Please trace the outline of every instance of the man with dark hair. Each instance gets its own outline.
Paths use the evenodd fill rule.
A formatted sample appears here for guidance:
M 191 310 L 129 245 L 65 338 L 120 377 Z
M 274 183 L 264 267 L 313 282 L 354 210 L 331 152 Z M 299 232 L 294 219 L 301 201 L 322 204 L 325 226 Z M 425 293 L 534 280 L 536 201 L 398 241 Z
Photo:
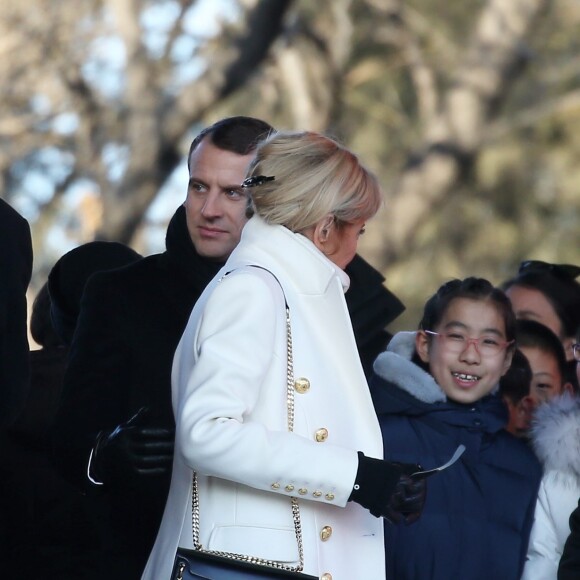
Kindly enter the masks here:
M 96 565 L 98 578 L 133 580 L 139 578 L 155 539 L 167 497 L 171 474 L 174 422 L 171 405 L 171 369 L 174 352 L 195 302 L 237 244 L 246 219 L 246 197 L 239 190 L 257 143 L 272 131 L 272 127 L 261 120 L 245 117 L 232 117 L 220 121 L 204 130 L 194 141 L 188 159 L 190 177 L 186 199 L 172 217 L 167 231 L 165 252 L 147 257 L 116 271 L 98 273 L 91 278 L 85 289 L 64 383 L 64 394 L 53 429 L 56 464 L 67 479 L 90 494 L 99 494 L 94 502 L 103 500 L 107 513 L 101 513 L 103 550 Z
M 0 426 L 3 427 L 13 422 L 24 405 L 28 391 L 29 371 L 28 355 L 29 349 L 27 337 L 27 309 L 26 292 L 31 278 L 32 268 L 32 244 L 29 223 L 9 205 L 0 198 L 0 397 Z

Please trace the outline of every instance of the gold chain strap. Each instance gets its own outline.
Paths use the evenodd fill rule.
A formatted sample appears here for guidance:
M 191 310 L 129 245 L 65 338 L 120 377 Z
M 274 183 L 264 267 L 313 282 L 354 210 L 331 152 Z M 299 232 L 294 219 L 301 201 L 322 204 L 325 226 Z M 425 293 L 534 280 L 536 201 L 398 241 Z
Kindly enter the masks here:
M 304 567 L 304 553 L 301 524 L 300 513 L 297 498 L 291 496 L 291 505 L 296 538 L 298 547 L 299 562 L 297 566 L 291 566 L 278 562 L 252 556 L 228 552 L 209 550 L 204 549 L 200 542 L 199 537 L 200 524 L 197 474 L 194 470 L 192 480 L 192 525 L 193 545 L 196 550 L 234 560 L 247 562 L 295 572 L 302 572 Z M 287 360 L 287 418 L 288 430 L 292 433 L 294 425 L 294 387 L 293 354 L 289 307 L 286 307 Z

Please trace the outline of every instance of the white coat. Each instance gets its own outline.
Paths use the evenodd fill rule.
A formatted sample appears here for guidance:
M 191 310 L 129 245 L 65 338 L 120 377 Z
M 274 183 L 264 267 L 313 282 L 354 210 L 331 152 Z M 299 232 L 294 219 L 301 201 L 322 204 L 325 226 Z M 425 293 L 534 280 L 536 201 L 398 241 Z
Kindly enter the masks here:
M 176 444 L 171 489 L 158 537 L 142 578 L 146 580 L 169 579 L 177 546 L 192 548 L 191 499 L 192 469 L 199 474 L 201 542 L 205 548 L 242 553 L 295 565 L 299 561 L 289 496 L 299 497 L 304 547 L 305 573 L 336 580 L 385 577 L 383 523 L 357 504 L 347 501 L 353 487 L 358 464 L 357 451 L 382 459 L 382 437 L 358 355 L 344 296 L 349 279 L 306 238 L 281 226 L 269 226 L 256 215 L 245 225 L 240 243 L 223 269 L 197 302 L 175 355 L 173 367 L 173 403 L 176 420 Z M 285 298 L 290 310 L 295 378 L 308 378 L 309 388 L 295 390 L 294 433 L 287 431 Z
M 569 518 L 572 511 L 577 507 L 580 494 L 580 399 L 567 393 L 541 406 L 537 411 L 532 432 L 534 448 L 545 469 L 539 492 L 525 566 L 522 580 L 556 580 L 558 567 L 565 542 L 570 533 Z

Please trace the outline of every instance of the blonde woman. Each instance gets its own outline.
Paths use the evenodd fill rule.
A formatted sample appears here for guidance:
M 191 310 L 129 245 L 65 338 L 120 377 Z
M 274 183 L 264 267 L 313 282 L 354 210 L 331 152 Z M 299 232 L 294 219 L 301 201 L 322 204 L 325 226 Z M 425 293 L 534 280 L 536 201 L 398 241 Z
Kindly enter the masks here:
M 381 434 L 360 363 L 344 297 L 349 281 L 343 269 L 354 256 L 360 234 L 381 203 L 381 190 L 374 176 L 361 165 L 356 156 L 328 137 L 307 133 L 276 133 L 260 145 L 243 188 L 230 194 L 247 196 L 254 214 L 244 228 L 240 242 L 224 267 L 197 302 L 175 355 L 173 370 L 173 402 L 176 421 L 176 449 L 170 494 L 158 537 L 143 576 L 145 580 L 169 579 L 177 547 L 192 548 L 192 475 L 195 470 L 198 479 L 200 544 L 206 549 L 246 554 L 296 567 L 300 561 L 290 497 L 298 497 L 302 532 L 304 572 L 326 580 L 352 580 L 356 578 L 384 578 L 383 521 L 377 516 L 414 518 L 421 508 L 423 486 L 411 483 L 405 473 L 414 467 L 383 462 Z M 288 431 L 286 304 L 289 308 L 295 388 L 293 395 L 293 432 Z

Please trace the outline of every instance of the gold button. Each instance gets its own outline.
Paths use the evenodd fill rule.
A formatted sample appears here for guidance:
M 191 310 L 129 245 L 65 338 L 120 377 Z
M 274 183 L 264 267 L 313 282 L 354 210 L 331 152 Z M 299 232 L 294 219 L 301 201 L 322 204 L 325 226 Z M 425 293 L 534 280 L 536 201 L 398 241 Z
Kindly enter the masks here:
M 297 379 L 296 379 L 294 383 L 294 385 L 295 389 L 298 393 L 303 394 L 309 391 L 310 387 L 310 382 L 307 378 L 301 377 Z
M 320 537 L 322 541 L 326 541 L 330 538 L 332 534 L 332 530 L 331 526 L 325 526 L 321 529 L 320 533 Z
M 313 496 L 317 498 L 321 497 L 322 496 L 322 492 L 319 490 L 317 490 L 313 492 Z
M 315 440 L 318 442 L 325 442 L 328 437 L 328 430 L 325 428 L 319 428 L 315 433 Z
M 280 488 L 280 483 L 276 482 L 277 483 L 273 483 L 271 486 L 272 489 L 276 489 L 275 490 Z
M 300 488 L 298 491 L 299 494 L 302 495 L 306 495 L 308 491 L 306 488 Z
M 332 580 L 332 575 L 329 573 L 325 573 L 321 576 L 321 580 Z
M 325 496 L 325 498 L 329 501 L 331 501 L 335 499 L 335 495 L 332 493 L 327 493 Z
M 290 492 L 294 490 L 294 485 L 290 484 L 289 484 L 285 486 L 285 490 L 288 492 Z

